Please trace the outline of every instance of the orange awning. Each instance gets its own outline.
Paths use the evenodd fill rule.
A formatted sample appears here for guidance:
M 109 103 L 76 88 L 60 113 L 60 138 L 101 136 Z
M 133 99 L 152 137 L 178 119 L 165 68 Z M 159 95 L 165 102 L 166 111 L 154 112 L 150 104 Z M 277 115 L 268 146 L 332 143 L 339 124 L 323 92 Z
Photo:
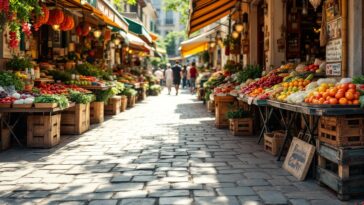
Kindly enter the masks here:
M 235 0 L 191 0 L 190 9 L 189 23 L 188 28 L 188 35 L 189 35 L 194 32 L 215 22 L 228 15 L 231 14 L 236 5 L 236 3 L 239 1 Z
M 150 37 L 151 36 L 153 41 L 157 41 L 159 38 L 160 37 L 156 34 L 152 32 L 149 32 Z

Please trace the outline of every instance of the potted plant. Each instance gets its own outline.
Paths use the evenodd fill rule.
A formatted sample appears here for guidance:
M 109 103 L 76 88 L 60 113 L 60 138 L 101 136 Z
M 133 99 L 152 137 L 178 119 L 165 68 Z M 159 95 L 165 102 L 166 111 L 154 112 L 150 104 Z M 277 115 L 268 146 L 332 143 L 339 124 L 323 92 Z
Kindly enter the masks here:
M 251 136 L 253 133 L 253 118 L 251 117 L 250 116 L 249 112 L 242 110 L 244 109 L 239 108 L 239 109 L 227 112 L 227 117 L 229 120 L 229 122 L 230 126 L 229 126 L 231 133 L 235 136 Z

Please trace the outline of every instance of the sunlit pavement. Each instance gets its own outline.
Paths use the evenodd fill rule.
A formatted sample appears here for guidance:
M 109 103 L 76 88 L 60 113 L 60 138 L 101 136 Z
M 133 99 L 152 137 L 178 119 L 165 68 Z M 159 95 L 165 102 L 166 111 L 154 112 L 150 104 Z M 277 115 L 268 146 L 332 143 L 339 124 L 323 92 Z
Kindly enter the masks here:
M 283 170 L 273 157 L 262 150 L 263 145 L 256 145 L 256 138 L 240 138 L 231 136 L 228 131 L 214 128 L 214 117 L 206 111 L 205 106 L 185 90 L 179 96 L 162 94 L 158 97 L 151 97 L 134 108 L 108 120 L 103 124 L 80 136 L 71 136 L 64 139 L 62 144 L 53 149 L 12 149 L 0 154 L 0 204 L 62 204 L 123 205 L 210 204 L 242 204 L 246 205 L 267 204 L 292 204 L 296 205 L 313 204 L 341 204 L 333 193 L 319 186 L 312 180 L 300 182 Z

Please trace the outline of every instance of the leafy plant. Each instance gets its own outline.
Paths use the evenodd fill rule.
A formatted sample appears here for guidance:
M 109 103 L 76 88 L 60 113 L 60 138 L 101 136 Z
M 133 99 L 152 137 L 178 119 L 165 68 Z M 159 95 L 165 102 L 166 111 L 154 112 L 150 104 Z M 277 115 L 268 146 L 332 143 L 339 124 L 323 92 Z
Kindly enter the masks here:
M 122 93 L 122 95 L 125 95 L 129 97 L 137 95 L 137 91 L 131 88 L 126 88 Z
M 124 84 L 120 82 L 114 82 L 113 81 L 114 85 L 111 89 L 111 91 L 112 95 L 116 95 L 121 93 L 125 88 Z
M 34 103 L 57 103 L 60 108 L 63 109 L 68 107 L 69 106 L 69 102 L 67 98 L 63 95 L 40 95 L 42 96 L 35 97 Z
M 50 70 L 49 72 L 48 70 L 48 75 L 53 76 L 53 78 L 55 81 L 59 81 L 57 80 L 64 82 L 70 81 L 72 80 L 72 76 L 71 73 L 65 71 L 55 70 Z
M 361 76 L 357 76 L 353 77 L 353 81 L 351 81 L 355 84 L 364 84 L 364 77 L 362 74 Z
M 228 111 L 227 114 L 227 118 L 230 119 L 237 119 L 249 117 L 249 112 L 242 110 L 244 109 L 239 108 L 238 110 L 232 111 Z
M 71 101 L 79 104 L 86 104 L 92 102 L 94 99 L 94 95 L 90 94 L 81 93 L 81 92 L 70 91 L 69 98 Z
M 247 65 L 243 70 L 238 72 L 237 74 L 236 81 L 240 83 L 242 83 L 249 79 L 253 79 L 261 77 L 262 70 L 259 65 Z
M 94 91 L 95 99 L 96 102 L 102 102 L 107 103 L 109 98 L 113 96 L 111 89 L 107 89 L 109 90 L 98 90 Z
M 16 90 L 23 90 L 24 88 L 24 82 L 20 79 L 13 73 L 5 71 L 0 71 L 0 86 L 4 87 L 9 86 L 14 86 Z
M 76 66 L 76 72 L 81 75 L 90 76 L 92 76 L 102 78 L 106 76 L 107 75 L 106 72 L 103 71 L 97 67 L 89 63 L 84 63 Z
M 18 71 L 22 71 L 26 69 L 27 68 L 31 68 L 33 67 L 30 59 L 26 57 L 24 58 L 20 58 L 19 56 L 15 55 L 14 55 L 12 59 L 9 60 L 6 64 L 6 68 L 9 70 Z

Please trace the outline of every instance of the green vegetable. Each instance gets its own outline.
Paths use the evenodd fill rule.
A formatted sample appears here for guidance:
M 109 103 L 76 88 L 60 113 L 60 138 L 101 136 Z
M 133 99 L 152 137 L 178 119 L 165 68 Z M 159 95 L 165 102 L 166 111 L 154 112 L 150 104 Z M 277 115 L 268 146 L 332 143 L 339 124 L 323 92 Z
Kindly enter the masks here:
M 69 102 L 67 98 L 63 95 L 42 95 L 35 98 L 34 103 L 57 103 L 60 108 L 63 109 L 67 108 L 69 106 Z
M 122 93 L 122 95 L 125 95 L 129 97 L 137 95 L 137 91 L 131 88 L 126 88 Z
M 114 85 L 113 86 L 111 89 L 113 95 L 116 95 L 121 93 L 125 88 L 124 84 L 120 82 L 113 82 Z
M 98 90 L 94 91 L 95 99 L 96 102 L 102 102 L 107 103 L 109 98 L 113 96 L 113 93 L 111 89 L 107 89 L 109 90 Z
M 69 98 L 72 102 L 74 102 L 78 104 L 86 104 L 92 102 L 94 100 L 95 96 L 91 94 L 87 94 L 79 92 L 74 91 L 70 91 Z
M 362 74 L 361 76 L 357 76 L 353 77 L 353 81 L 351 81 L 355 84 L 364 84 L 364 77 Z
M 70 81 L 72 80 L 72 76 L 71 73 L 63 71 L 57 70 L 50 70 L 49 72 L 48 70 L 48 75 L 53 76 L 53 78 L 55 81 L 59 81 L 57 80 L 64 82 Z
M 0 71 L 0 86 L 6 87 L 9 86 L 14 86 L 16 90 L 20 91 L 24 89 L 24 82 L 20 79 L 13 73 L 5 71 Z
M 360 107 L 363 108 L 364 108 L 364 95 L 362 96 L 361 96 L 359 100 L 360 102 Z
M 237 75 L 237 82 L 242 83 L 249 79 L 253 79 L 261 77 L 262 70 L 259 65 L 247 65 L 243 70 L 238 72 Z
M 227 118 L 230 119 L 237 119 L 249 117 L 249 112 L 242 110 L 244 109 L 239 108 L 238 110 L 234 111 L 228 111 L 227 114 Z
M 18 56 L 14 55 L 12 59 L 11 59 L 6 63 L 6 67 L 8 70 L 19 71 L 23 71 L 27 68 L 31 68 L 33 67 L 30 59 L 28 58 L 19 58 Z
M 89 63 L 85 63 L 76 66 L 76 72 L 81 75 L 90 76 L 99 77 L 97 78 L 102 78 L 108 75 L 108 73 Z

